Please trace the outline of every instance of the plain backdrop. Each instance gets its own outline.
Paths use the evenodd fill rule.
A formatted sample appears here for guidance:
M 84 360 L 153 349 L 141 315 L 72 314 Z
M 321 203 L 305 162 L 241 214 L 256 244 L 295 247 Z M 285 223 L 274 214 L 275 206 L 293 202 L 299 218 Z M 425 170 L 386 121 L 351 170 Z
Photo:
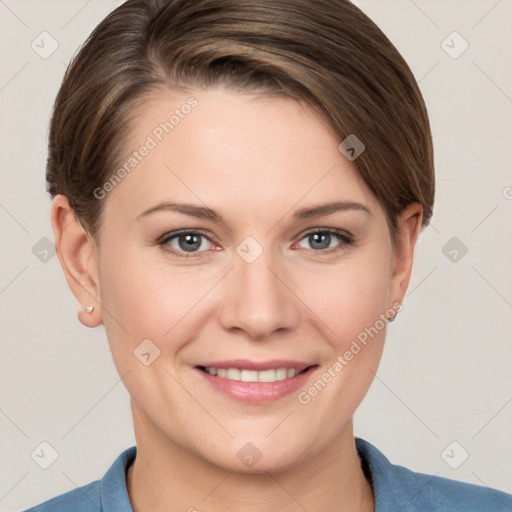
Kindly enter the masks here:
M 360 0 L 356 3 L 377 23 L 405 57 L 419 81 L 430 113 L 436 153 L 437 191 L 433 224 L 420 234 L 410 286 L 400 316 L 389 328 L 383 359 L 375 381 L 355 417 L 355 433 L 376 445 L 394 462 L 420 471 L 498 488 L 512 493 L 512 270 L 512 155 L 511 151 L 512 87 L 512 0 Z M 0 294 L 1 340 L 0 377 L 0 510 L 19 510 L 102 477 L 117 455 L 134 442 L 128 396 L 114 367 L 103 328 L 91 330 L 82 326 L 75 317 L 79 306 L 68 289 L 52 244 L 53 238 L 49 217 L 50 200 L 45 190 L 46 139 L 51 108 L 67 63 L 94 27 L 120 1 L 106 0 L 1 0 L 0 5 L 0 124 L 1 157 L 0 216 L 1 238 Z M 58 457 L 46 470 L 39 466 L 36 454 L 49 445 L 54 448 Z

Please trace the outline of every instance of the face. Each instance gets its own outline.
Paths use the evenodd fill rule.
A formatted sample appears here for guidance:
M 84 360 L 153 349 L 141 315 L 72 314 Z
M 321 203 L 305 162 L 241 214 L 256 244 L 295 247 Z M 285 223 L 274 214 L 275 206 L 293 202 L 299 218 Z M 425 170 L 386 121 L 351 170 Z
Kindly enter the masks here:
M 128 170 L 108 185 L 104 208 L 97 255 L 99 283 L 98 298 L 115 364 L 131 396 L 135 428 L 147 438 L 178 447 L 231 471 L 262 471 L 290 467 L 326 449 L 350 430 L 352 414 L 369 388 L 380 359 L 386 331 L 385 317 L 397 312 L 392 276 L 396 260 L 382 207 L 338 147 L 341 141 L 312 109 L 287 98 L 266 98 L 217 89 L 186 93 L 168 92 L 153 96 L 143 105 L 132 129 L 128 146 L 137 152 L 124 155 Z M 241 460 L 262 455 L 255 469 Z M 322 208 L 337 202 L 338 208 Z

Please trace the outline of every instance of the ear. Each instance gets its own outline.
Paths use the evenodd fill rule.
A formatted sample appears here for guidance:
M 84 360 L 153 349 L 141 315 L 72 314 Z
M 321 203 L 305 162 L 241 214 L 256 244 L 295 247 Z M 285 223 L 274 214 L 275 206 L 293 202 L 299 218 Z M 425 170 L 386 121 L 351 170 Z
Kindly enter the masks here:
M 412 203 L 405 208 L 398 219 L 397 226 L 398 231 L 397 244 L 394 250 L 391 274 L 390 297 L 392 301 L 391 304 L 397 303 L 402 304 L 410 279 L 412 270 L 414 251 L 417 239 L 421 229 L 421 223 L 423 215 L 423 207 L 418 203 Z
M 82 306 L 78 314 L 79 321 L 86 326 L 95 327 L 102 324 L 102 315 L 99 300 L 99 290 L 98 267 L 97 246 L 92 236 L 80 224 L 66 197 L 62 195 L 58 195 L 54 198 L 51 210 L 51 219 L 55 240 L 56 251 L 68 284 L 72 292 Z M 94 306 L 92 312 L 86 312 L 86 306 Z

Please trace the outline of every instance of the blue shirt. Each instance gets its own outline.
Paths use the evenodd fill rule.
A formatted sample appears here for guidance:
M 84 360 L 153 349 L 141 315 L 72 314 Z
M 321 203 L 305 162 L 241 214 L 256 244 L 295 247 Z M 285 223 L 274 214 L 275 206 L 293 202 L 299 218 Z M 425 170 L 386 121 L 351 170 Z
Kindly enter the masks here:
M 377 448 L 360 438 L 356 438 L 356 447 L 366 474 L 371 480 L 376 501 L 375 512 L 512 512 L 512 495 L 487 487 L 460 482 L 445 478 L 414 472 L 404 467 L 392 464 Z M 136 447 L 132 446 L 120 454 L 101 480 L 96 481 L 53 498 L 24 512 L 133 512 L 128 496 L 126 484 L 126 470 L 136 457 Z

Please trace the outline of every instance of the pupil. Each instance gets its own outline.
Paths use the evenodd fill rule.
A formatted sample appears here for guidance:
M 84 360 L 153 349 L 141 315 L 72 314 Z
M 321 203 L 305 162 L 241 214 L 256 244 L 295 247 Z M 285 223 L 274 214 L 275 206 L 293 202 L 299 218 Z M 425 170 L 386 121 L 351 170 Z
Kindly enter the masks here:
M 201 243 L 200 236 L 198 235 L 193 234 L 189 234 L 187 235 L 183 235 L 179 238 L 179 242 L 180 248 L 187 251 L 200 248 Z M 184 239 L 185 243 L 181 244 Z
M 328 233 L 317 233 L 310 235 L 310 241 L 313 248 L 315 248 L 324 249 L 329 247 L 330 239 L 330 234 Z M 320 247 L 314 245 L 318 243 L 320 243 Z M 324 243 L 322 245 L 322 238 Z

